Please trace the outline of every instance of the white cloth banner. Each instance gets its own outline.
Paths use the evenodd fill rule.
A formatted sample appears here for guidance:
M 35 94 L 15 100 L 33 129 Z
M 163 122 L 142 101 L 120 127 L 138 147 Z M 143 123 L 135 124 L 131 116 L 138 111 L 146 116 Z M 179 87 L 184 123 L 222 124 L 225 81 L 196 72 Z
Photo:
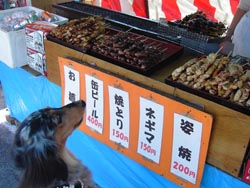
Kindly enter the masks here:
M 99 0 L 95 2 L 99 6 L 110 9 L 120 11 L 127 14 L 133 15 L 142 16 L 146 17 L 147 11 L 149 19 L 158 20 L 161 18 L 165 18 L 169 21 L 180 19 L 184 18 L 185 16 L 195 12 L 199 9 L 209 16 L 208 17 L 218 21 L 220 21 L 228 25 L 231 23 L 233 16 L 238 4 L 239 0 L 222 0 L 224 1 L 218 0 L 174 0 L 176 1 L 170 0 L 148 0 L 148 6 L 142 3 L 146 2 L 142 0 Z

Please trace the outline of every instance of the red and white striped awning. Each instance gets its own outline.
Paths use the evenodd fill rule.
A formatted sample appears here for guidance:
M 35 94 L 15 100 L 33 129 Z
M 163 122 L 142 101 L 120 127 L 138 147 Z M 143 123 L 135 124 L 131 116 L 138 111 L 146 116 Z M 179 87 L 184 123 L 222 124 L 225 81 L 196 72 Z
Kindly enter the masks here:
M 143 17 L 147 17 L 147 12 L 146 7 L 145 0 L 97 0 L 96 2 L 98 6 L 100 6 L 104 8 L 108 8 L 108 9 L 120 11 L 129 14 Z
M 199 10 L 203 11 L 207 16 L 209 18 L 215 21 L 221 21 L 228 25 L 231 23 L 232 19 L 237 7 L 239 0 L 148 0 L 146 4 L 146 0 L 98 0 L 96 5 L 106 8 L 123 12 L 129 14 L 143 17 L 147 17 L 151 19 L 157 20 L 161 18 L 165 18 L 169 21 L 181 19 L 186 16 Z

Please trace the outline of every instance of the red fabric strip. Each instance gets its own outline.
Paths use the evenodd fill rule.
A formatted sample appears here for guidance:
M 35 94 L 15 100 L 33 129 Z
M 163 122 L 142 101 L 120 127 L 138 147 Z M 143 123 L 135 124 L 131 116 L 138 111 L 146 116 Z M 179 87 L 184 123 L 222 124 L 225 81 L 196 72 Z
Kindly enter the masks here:
M 111 9 L 112 10 L 121 11 L 121 9 L 120 0 L 102 0 L 101 5 L 103 8 Z
M 141 16 L 142 17 L 147 18 L 147 12 L 146 8 L 147 9 L 146 5 L 145 0 L 133 0 L 132 6 L 134 11 L 137 16 Z
M 162 10 L 164 13 L 167 21 L 176 20 L 180 20 L 181 18 L 181 13 L 177 4 L 175 0 L 162 0 Z
M 209 19 L 217 22 L 217 19 L 214 18 L 215 13 L 216 9 L 215 7 L 211 6 L 211 4 L 210 4 L 209 0 L 194 0 L 194 4 L 198 9 L 199 10 L 206 14 L 206 17 Z
M 231 10 L 234 15 L 237 9 L 238 3 L 239 5 L 239 0 L 230 0 Z

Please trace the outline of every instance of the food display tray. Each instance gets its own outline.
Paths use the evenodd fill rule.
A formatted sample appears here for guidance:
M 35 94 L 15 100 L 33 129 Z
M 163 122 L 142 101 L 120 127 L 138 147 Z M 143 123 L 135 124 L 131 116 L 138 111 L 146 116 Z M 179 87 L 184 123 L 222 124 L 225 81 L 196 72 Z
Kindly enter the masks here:
M 144 44 L 149 45 L 156 46 L 158 50 L 162 52 L 162 57 L 158 62 L 154 63 L 150 66 L 144 69 L 142 69 L 136 66 L 130 64 L 124 61 L 120 61 L 111 57 L 111 56 L 106 55 L 98 53 L 91 48 L 89 51 L 90 55 L 92 55 L 99 58 L 109 62 L 115 64 L 133 71 L 144 75 L 149 75 L 153 73 L 156 70 L 164 66 L 169 63 L 170 63 L 181 55 L 183 51 L 183 47 L 167 42 L 160 41 L 155 39 L 129 32 L 127 32 L 128 36 L 135 39 L 137 41 L 139 37 L 139 40 L 143 41 Z M 112 29 L 108 31 L 110 35 L 110 32 L 114 35 L 121 31 L 118 31 Z
M 46 36 L 46 39 L 53 42 L 57 43 L 63 46 L 65 46 L 72 49 L 76 50 L 83 53 L 88 53 L 86 52 L 90 49 L 88 48 L 81 48 L 71 44 L 67 43 L 64 41 L 56 38 L 52 36 L 48 33 Z
M 99 53 L 93 50 L 92 47 L 83 49 L 79 47 L 68 44 L 65 42 L 56 38 L 55 38 L 48 34 L 46 39 L 80 52 L 88 54 L 103 60 L 108 61 L 108 62 L 128 69 L 141 74 L 145 75 L 149 75 L 153 73 L 156 70 L 163 66 L 164 66 L 172 61 L 181 55 L 183 51 L 183 47 L 167 42 L 160 41 L 155 39 L 136 34 L 135 33 L 127 32 L 128 35 L 133 38 L 142 40 L 146 44 L 158 47 L 156 48 L 163 52 L 161 60 L 144 69 L 142 69 L 138 67 L 122 61 L 115 59 L 110 56 L 102 54 Z M 106 33 L 114 35 L 118 33 L 118 32 L 121 33 L 121 31 L 115 30 L 110 28 L 106 28 Z
M 171 75 L 165 78 L 165 83 L 172 86 L 183 90 L 187 92 L 191 93 L 200 97 L 204 98 L 221 105 L 232 109 L 247 115 L 250 115 L 250 108 L 246 107 L 230 101 L 231 100 L 225 99 L 216 95 L 213 95 L 204 90 L 196 89 L 190 87 L 185 85 L 185 84 L 180 83 L 172 80 Z

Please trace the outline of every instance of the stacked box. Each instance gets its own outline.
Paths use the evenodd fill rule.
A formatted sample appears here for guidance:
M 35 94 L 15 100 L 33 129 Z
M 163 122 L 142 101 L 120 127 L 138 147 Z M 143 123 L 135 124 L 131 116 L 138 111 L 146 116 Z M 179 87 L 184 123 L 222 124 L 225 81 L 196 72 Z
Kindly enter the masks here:
M 46 62 L 46 58 L 44 46 L 44 41 L 46 38 L 47 33 L 49 32 L 57 26 L 55 25 L 50 23 L 44 22 L 40 21 L 42 22 L 37 22 L 25 25 L 25 35 L 27 50 L 27 62 L 29 66 L 33 69 L 46 76 L 47 76 Z
M 46 58 L 45 53 L 40 53 L 36 51 L 29 48 L 27 48 L 27 62 L 29 66 L 30 67 L 40 73 L 44 75 L 45 76 L 47 76 L 46 62 Z
M 26 58 L 27 49 L 25 39 L 25 29 L 10 31 L 0 30 L 0 61 L 12 68 L 20 67 L 26 65 L 27 63 L 27 56 Z M 3 20 L 5 16 L 9 16 L 13 14 L 15 12 L 27 12 L 34 11 L 40 14 L 44 11 L 35 7 L 29 6 L 25 6 L 27 7 L 21 7 L 12 9 L 2 10 L 0 12 L 0 20 Z M 57 15 L 58 20 L 51 23 L 55 24 L 60 25 L 67 22 L 68 20 L 67 18 Z

